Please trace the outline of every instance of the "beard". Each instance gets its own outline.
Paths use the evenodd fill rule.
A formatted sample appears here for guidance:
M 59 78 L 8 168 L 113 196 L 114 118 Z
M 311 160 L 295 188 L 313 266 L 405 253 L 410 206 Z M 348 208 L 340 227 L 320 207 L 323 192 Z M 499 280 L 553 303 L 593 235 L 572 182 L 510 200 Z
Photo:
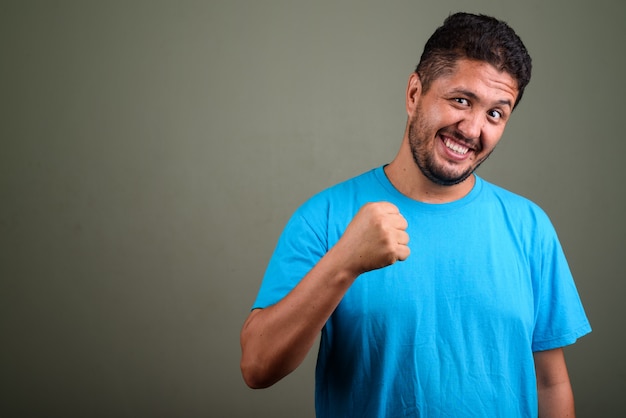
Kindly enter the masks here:
M 412 155 L 415 162 L 424 176 L 437 185 L 448 186 L 452 186 L 460 183 L 467 179 L 491 154 L 492 150 L 486 156 L 462 171 L 456 170 L 451 166 L 437 163 L 435 155 L 435 150 L 434 141 L 438 140 L 439 134 L 443 132 L 466 143 L 471 143 L 476 141 L 466 140 L 463 135 L 452 129 L 448 128 L 444 128 L 438 131 L 434 138 L 429 140 L 428 136 L 433 130 L 418 116 L 420 112 L 418 108 L 411 120 L 408 127 L 408 133 L 409 143 Z M 477 149 L 473 152 L 478 152 L 481 150 Z

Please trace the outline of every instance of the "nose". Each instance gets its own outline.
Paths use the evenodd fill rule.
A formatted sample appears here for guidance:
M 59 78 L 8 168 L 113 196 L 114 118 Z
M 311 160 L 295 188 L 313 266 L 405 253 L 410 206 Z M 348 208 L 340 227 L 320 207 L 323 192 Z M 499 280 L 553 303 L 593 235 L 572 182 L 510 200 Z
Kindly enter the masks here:
M 477 111 L 473 111 L 465 113 L 463 118 L 458 124 L 458 128 L 460 132 L 467 138 L 475 139 L 480 137 L 485 121 L 484 116 Z

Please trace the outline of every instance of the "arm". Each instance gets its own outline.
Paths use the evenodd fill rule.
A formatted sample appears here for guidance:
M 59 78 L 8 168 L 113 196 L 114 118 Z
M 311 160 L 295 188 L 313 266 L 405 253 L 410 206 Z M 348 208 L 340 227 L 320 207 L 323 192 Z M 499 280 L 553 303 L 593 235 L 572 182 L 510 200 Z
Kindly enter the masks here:
M 563 350 L 560 348 L 557 349 L 535 352 L 534 357 L 537 382 L 539 415 L 540 418 L 571 418 L 575 417 L 574 402 L 573 394 L 565 361 Z
M 395 206 L 389 203 L 381 202 L 366 205 L 359 211 L 335 246 L 330 249 L 290 293 L 273 306 L 252 311 L 245 322 L 241 332 L 241 371 L 246 384 L 253 388 L 269 387 L 297 368 L 306 356 L 326 322 L 356 278 L 363 272 L 387 266 L 399 260 L 404 260 L 409 255 L 407 227 L 406 221 Z

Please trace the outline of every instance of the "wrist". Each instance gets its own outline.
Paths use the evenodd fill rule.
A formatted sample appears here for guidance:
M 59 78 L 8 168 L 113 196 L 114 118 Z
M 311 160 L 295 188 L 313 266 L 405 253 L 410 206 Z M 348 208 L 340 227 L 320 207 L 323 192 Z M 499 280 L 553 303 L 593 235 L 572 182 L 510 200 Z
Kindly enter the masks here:
M 324 263 L 329 270 L 329 275 L 327 276 L 337 284 L 349 287 L 357 279 L 359 275 L 363 273 L 358 265 L 350 261 L 350 256 L 342 248 L 335 246 L 330 249 L 323 259 Z

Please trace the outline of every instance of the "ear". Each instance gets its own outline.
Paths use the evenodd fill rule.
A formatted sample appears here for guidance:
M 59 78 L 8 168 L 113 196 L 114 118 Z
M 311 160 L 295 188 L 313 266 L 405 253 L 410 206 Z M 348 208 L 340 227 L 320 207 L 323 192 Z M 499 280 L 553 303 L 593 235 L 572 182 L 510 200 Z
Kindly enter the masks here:
M 419 76 L 415 71 L 410 76 L 408 82 L 406 94 L 406 110 L 409 117 L 413 115 L 418 102 L 422 92 L 422 85 Z

